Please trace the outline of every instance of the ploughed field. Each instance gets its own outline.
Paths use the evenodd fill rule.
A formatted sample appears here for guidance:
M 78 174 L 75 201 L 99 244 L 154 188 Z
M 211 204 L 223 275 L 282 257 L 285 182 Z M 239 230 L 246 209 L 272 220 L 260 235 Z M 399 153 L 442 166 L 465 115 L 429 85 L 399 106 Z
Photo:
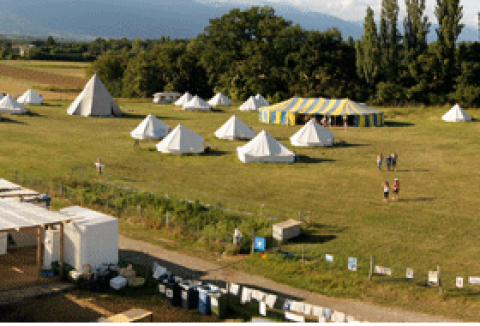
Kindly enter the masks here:
M 480 224 L 478 218 L 480 173 L 478 168 L 480 159 L 479 145 L 480 125 L 477 121 L 470 123 L 444 123 L 440 117 L 450 108 L 386 108 L 386 127 L 379 128 L 332 128 L 336 141 L 345 141 L 347 146 L 330 148 L 293 148 L 288 140 L 301 126 L 266 125 L 258 122 L 258 113 L 246 113 L 236 110 L 240 103 L 208 113 L 183 112 L 170 105 L 118 100 L 119 105 L 127 116 L 120 118 L 89 118 L 66 115 L 65 110 L 71 101 L 48 101 L 44 107 L 29 107 L 31 114 L 23 116 L 5 116 L 0 125 L 0 176 L 11 179 L 16 169 L 23 175 L 51 180 L 56 177 L 66 177 L 82 165 L 86 165 L 85 176 L 95 179 L 94 164 L 100 156 L 107 169 L 101 179 L 137 188 L 255 213 L 259 213 L 264 204 L 264 214 L 282 219 L 293 218 L 310 211 L 313 223 L 302 241 L 293 242 L 281 248 L 299 254 L 304 243 L 306 257 L 312 257 L 303 271 L 301 263 L 285 261 L 272 254 L 266 259 L 246 260 L 241 267 L 296 286 L 331 295 L 354 297 L 362 300 L 457 318 L 480 321 L 477 305 L 480 289 L 468 284 L 468 276 L 480 276 L 479 248 Z M 244 141 L 216 140 L 213 134 L 234 113 L 257 131 L 265 129 L 300 156 L 300 162 L 293 164 L 242 164 L 236 156 L 236 146 L 245 145 Z M 162 154 L 155 150 L 156 141 L 141 141 L 139 150 L 134 150 L 134 141 L 129 134 L 149 113 L 153 113 L 173 128 L 180 123 L 206 138 L 206 144 L 218 151 L 218 155 L 178 156 Z M 395 151 L 398 155 L 397 172 L 378 171 L 375 158 L 380 151 L 385 156 Z M 394 177 L 400 178 L 401 189 L 399 202 L 384 203 L 382 182 L 389 181 L 392 186 Z M 425 287 L 428 270 L 435 270 L 441 265 L 445 294 L 440 296 L 438 290 Z M 392 268 L 393 277 L 375 277 L 371 284 L 367 279 L 370 255 L 375 255 L 376 265 Z M 358 272 L 347 271 L 347 257 L 357 257 Z M 466 289 L 455 290 L 455 279 L 458 275 L 464 277 Z M 415 280 L 404 280 L 406 268 L 413 268 Z M 325 262 L 324 254 L 334 254 L 335 262 L 331 264 Z M 480 118 L 477 110 L 466 110 L 474 118 Z

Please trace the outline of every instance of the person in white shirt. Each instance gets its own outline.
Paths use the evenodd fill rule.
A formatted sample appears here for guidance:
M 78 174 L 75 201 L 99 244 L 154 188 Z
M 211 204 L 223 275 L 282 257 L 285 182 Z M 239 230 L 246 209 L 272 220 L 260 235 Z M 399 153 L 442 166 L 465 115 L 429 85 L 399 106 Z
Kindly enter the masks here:
M 95 163 L 95 164 L 97 168 L 98 173 L 101 175 L 103 170 L 104 170 L 105 166 L 101 163 L 101 158 L 99 158 L 97 163 Z
M 390 189 L 389 184 L 386 180 L 384 184 L 383 183 L 384 193 L 384 202 L 388 202 L 389 192 Z

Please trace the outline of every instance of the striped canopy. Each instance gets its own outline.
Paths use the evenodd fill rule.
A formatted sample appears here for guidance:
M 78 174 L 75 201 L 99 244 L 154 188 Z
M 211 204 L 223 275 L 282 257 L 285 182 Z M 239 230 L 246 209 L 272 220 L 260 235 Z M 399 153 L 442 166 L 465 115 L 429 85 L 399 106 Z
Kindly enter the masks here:
M 383 126 L 383 112 L 370 108 L 365 105 L 359 104 L 347 99 L 306 98 L 299 98 L 295 97 L 286 101 L 270 106 L 259 109 L 259 117 L 261 122 L 269 123 L 286 124 L 295 125 L 297 115 L 311 115 L 334 116 L 355 116 L 354 123 L 355 127 L 364 126 Z

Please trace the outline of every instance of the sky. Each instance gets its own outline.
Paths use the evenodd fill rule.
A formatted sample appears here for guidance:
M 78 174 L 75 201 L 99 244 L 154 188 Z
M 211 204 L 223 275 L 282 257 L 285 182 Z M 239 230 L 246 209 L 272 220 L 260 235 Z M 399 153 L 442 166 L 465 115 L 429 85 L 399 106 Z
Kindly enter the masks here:
M 259 5 L 271 3 L 283 3 L 307 10 L 320 12 L 331 15 L 336 16 L 345 20 L 354 21 L 363 21 L 366 11 L 367 6 L 370 6 L 375 12 L 376 19 L 379 19 L 381 4 L 381 0 L 210 0 L 207 2 L 220 2 L 239 3 L 251 5 Z M 463 24 L 473 27 L 477 26 L 477 14 L 480 10 L 480 0 L 460 0 L 463 7 Z M 430 22 L 437 23 L 434 11 L 436 4 L 436 0 L 426 0 L 426 14 L 429 18 Z M 405 14 L 405 0 L 399 0 L 400 12 L 400 18 L 403 18 Z

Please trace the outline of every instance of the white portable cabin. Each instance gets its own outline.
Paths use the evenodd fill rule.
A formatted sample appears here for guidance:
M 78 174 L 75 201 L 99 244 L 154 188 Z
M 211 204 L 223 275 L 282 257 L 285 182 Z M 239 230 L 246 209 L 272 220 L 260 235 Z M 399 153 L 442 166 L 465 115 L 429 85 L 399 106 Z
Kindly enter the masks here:
M 176 92 L 161 92 L 153 94 L 153 102 L 159 104 L 172 103 L 176 101 L 180 98 L 181 94 L 180 94 Z
M 118 220 L 110 216 L 85 208 L 78 206 L 72 206 L 60 210 L 60 213 L 74 217 L 81 217 L 82 219 L 74 221 L 65 225 L 64 232 L 65 230 L 64 257 L 65 261 L 79 271 L 83 266 L 87 264 L 93 267 L 99 266 L 103 263 L 118 263 L 118 253 L 119 249 L 118 242 Z

